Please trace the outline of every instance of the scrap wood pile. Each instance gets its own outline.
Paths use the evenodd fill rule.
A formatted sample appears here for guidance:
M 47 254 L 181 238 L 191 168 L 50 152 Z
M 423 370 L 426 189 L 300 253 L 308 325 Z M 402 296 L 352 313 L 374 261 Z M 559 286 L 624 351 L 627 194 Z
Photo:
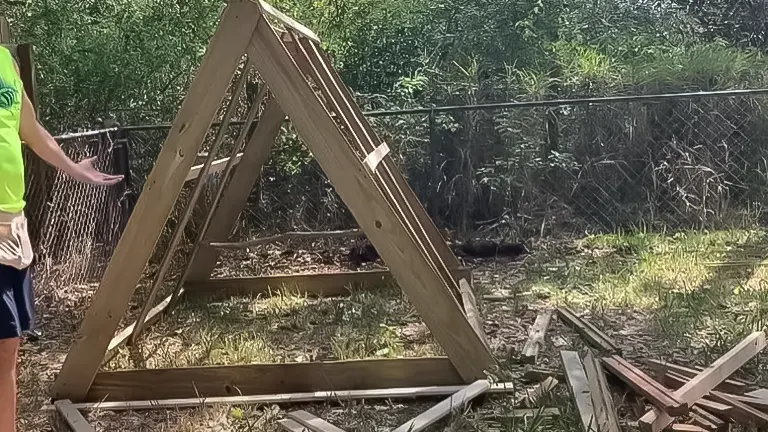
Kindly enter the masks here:
M 578 333 L 591 346 L 583 357 L 576 351 L 560 351 L 565 378 L 585 432 L 621 432 L 618 415 L 606 377 L 611 377 L 650 405 L 650 409 L 641 408 L 637 425 L 643 432 L 658 432 L 665 430 L 684 432 L 727 431 L 732 423 L 751 428 L 768 426 L 768 390 L 754 388 L 748 383 L 730 377 L 766 346 L 765 332 L 752 333 L 728 352 L 706 368 L 693 368 L 650 359 L 640 360 L 656 377 L 650 376 L 643 370 L 622 357 L 621 350 L 614 341 L 589 322 L 580 318 L 571 309 L 561 308 L 556 311 L 559 318 Z M 540 313 L 529 331 L 529 336 L 521 355 L 521 361 L 534 365 L 553 312 L 545 311 Z M 546 380 L 550 389 L 558 383 L 551 377 Z M 602 357 L 595 356 L 593 349 L 601 353 Z

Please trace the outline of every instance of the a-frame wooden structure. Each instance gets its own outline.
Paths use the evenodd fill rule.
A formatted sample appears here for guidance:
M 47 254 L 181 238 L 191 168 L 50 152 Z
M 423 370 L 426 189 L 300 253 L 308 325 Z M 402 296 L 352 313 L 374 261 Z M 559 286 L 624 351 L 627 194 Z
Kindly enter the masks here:
M 118 245 L 51 392 L 54 400 L 68 399 L 75 402 L 222 396 L 460 384 L 483 378 L 497 365 L 488 345 L 476 323 L 471 324 L 462 305 L 461 289 L 466 293 L 468 277 L 388 155 L 389 149 L 378 139 L 320 47 L 316 35 L 268 5 L 248 0 L 231 0 L 223 11 L 220 23 Z M 226 241 L 287 116 L 406 294 L 448 356 L 433 358 L 220 366 L 99 372 L 106 351 L 136 336 L 192 286 L 206 285 L 218 256 L 210 242 Z M 223 174 L 231 179 L 221 183 L 194 247 L 192 258 L 174 293 L 153 307 L 155 296 L 170 265 L 169 256 L 182 237 L 181 233 L 200 194 L 202 182 L 198 182 L 174 232 L 146 304 L 136 323 L 114 336 L 145 267 L 241 61 L 246 56 L 246 70 L 256 69 L 264 84 L 242 127 Z M 200 179 L 209 174 L 215 153 L 232 116 L 247 75 L 244 71 L 235 85 L 234 92 L 206 160 L 198 174 Z M 249 140 L 245 138 L 253 121 L 259 121 Z M 238 165 L 235 156 L 242 150 Z

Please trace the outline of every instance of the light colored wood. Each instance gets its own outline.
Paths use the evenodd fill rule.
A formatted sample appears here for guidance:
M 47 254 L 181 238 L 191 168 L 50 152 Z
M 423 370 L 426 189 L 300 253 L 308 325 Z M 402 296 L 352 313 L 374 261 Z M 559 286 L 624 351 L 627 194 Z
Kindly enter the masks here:
M 529 336 L 523 348 L 521 359 L 522 362 L 528 364 L 536 364 L 539 351 L 543 345 L 545 340 L 545 335 L 553 314 L 553 310 L 546 310 L 539 313 L 535 321 L 529 330 Z
M 670 428 L 672 431 L 677 432 L 707 432 L 706 430 L 698 426 L 689 424 L 673 424 Z
M 692 404 L 706 395 L 715 387 L 726 379 L 764 348 L 766 344 L 766 337 L 764 332 L 754 332 L 707 368 L 689 381 L 682 387 L 674 392 L 675 396 L 684 402 Z M 672 418 L 666 413 L 655 408 L 647 413 L 638 421 L 642 431 L 660 432 L 672 422 Z
M 309 29 L 303 25 L 297 22 L 280 11 L 276 9 L 269 4 L 262 0 L 259 0 L 259 4 L 263 12 L 267 13 L 270 16 L 280 21 L 285 26 L 318 43 L 321 43 L 319 37 Z
M 197 282 L 208 280 L 217 262 L 220 251 L 207 245 L 211 241 L 223 241 L 227 239 L 232 231 L 242 210 L 246 203 L 250 194 L 261 175 L 262 169 L 269 157 L 274 142 L 280 131 L 286 116 L 276 100 L 271 99 L 260 116 L 259 121 L 244 152 L 240 162 L 232 174 L 227 188 L 221 197 L 219 206 L 215 208 L 212 220 L 204 242 L 195 258 L 190 261 L 190 272 L 187 278 L 187 282 Z
M 585 372 L 588 382 L 592 400 L 593 408 L 595 413 L 597 426 L 600 432 L 621 432 L 616 410 L 613 400 L 612 395 L 605 378 L 605 373 L 599 359 L 595 358 L 591 350 L 588 350 L 583 362 Z
M 668 371 L 671 371 L 684 377 L 691 378 L 699 374 L 704 368 L 694 368 L 686 367 L 651 359 L 644 359 L 643 362 L 654 370 L 662 375 Z M 731 379 L 727 379 L 718 386 L 718 390 L 725 392 L 737 394 L 742 394 L 748 386 L 748 384 L 741 381 Z
M 704 398 L 697 400 L 696 404 L 710 412 L 718 414 L 728 414 L 730 406 L 720 404 Z M 664 382 L 667 387 L 677 390 L 688 382 L 688 378 L 670 371 L 664 374 Z M 716 391 L 719 388 L 715 387 Z
M 231 158 L 227 157 L 213 161 L 210 168 L 208 175 L 213 174 L 222 171 L 224 169 Z M 187 182 L 198 178 L 203 167 L 203 163 L 192 167 L 185 180 Z M 243 153 L 238 153 L 240 154 L 236 155 L 234 164 L 238 164 L 242 160 Z
M 749 405 L 744 403 L 729 395 L 718 391 L 712 391 L 710 394 L 713 399 L 718 402 L 732 406 L 732 409 L 728 416 L 735 421 L 745 426 L 762 428 L 768 425 L 768 414 L 765 413 Z
M 208 244 L 212 247 L 223 249 L 241 249 L 260 245 L 293 240 L 309 240 L 339 238 L 348 238 L 365 237 L 364 233 L 358 229 L 352 229 L 348 230 L 330 231 L 308 232 L 292 232 L 239 242 L 212 242 Z
M 486 392 L 490 387 L 490 383 L 486 380 L 478 380 L 439 403 L 413 419 L 393 430 L 393 432 L 419 432 L 425 430 L 436 422 L 454 412 L 465 407 L 468 402 Z
M 246 278 L 218 278 L 200 282 L 186 282 L 185 287 L 186 295 L 190 297 L 219 297 L 273 295 L 283 291 L 290 293 L 315 297 L 332 297 L 349 295 L 351 289 L 365 289 L 397 283 L 388 269 L 329 273 L 282 275 L 263 276 Z M 466 268 L 461 268 L 465 275 L 469 276 L 472 269 Z
M 564 350 L 560 352 L 566 379 L 580 417 L 584 432 L 598 432 L 598 427 L 596 423 L 596 417 L 587 377 L 581 360 L 577 352 Z
M 465 381 L 472 381 L 487 376 L 485 371 L 496 366 L 496 360 L 466 319 L 457 300 L 447 288 L 450 282 L 444 279 L 406 229 L 364 168 L 362 163 L 346 144 L 340 131 L 296 66 L 273 30 L 267 26 L 258 26 L 248 52 L 254 58 L 271 59 L 260 63 L 257 67 L 298 132 L 325 172 L 338 193 L 381 256 L 410 300 Z
M 54 405 L 57 411 L 73 432 L 96 432 L 81 414 L 73 405 L 71 401 L 65 399 L 56 401 Z
M 768 389 L 760 388 L 746 393 L 745 392 L 745 396 L 747 396 L 760 399 L 764 399 L 768 400 Z
M 176 399 L 122 401 L 118 402 L 93 402 L 73 404 L 77 410 L 123 411 L 132 411 L 162 409 L 176 409 L 220 405 L 257 405 L 311 403 L 336 402 L 356 400 L 375 400 L 382 399 L 395 400 L 421 398 L 430 398 L 449 395 L 458 392 L 467 386 L 463 385 L 387 388 L 363 390 L 318 391 L 314 392 L 240 396 L 214 397 L 204 398 L 200 397 Z M 515 387 L 514 382 L 492 384 L 487 393 L 492 394 L 503 394 L 514 393 Z M 43 408 L 49 411 L 55 408 L 51 404 Z
M 567 324 L 573 327 L 573 329 L 589 342 L 591 343 L 593 347 L 599 349 L 604 352 L 610 354 L 620 354 L 621 350 L 615 342 L 598 328 L 588 321 L 577 316 L 575 312 L 568 308 L 557 308 L 558 317 Z
M 231 78 L 259 19 L 258 10 L 249 2 L 231 1 L 223 11 L 222 22 L 213 37 L 186 97 L 162 148 L 156 163 L 147 180 L 129 221 L 120 239 L 75 339 L 74 343 L 52 388 L 53 399 L 67 398 L 77 402 L 83 400 L 130 300 L 175 201 L 229 84 Z
M 358 390 L 382 388 L 437 386 L 462 384 L 462 379 L 451 365 L 450 360 L 444 357 L 383 359 L 319 362 L 260 364 L 110 371 L 97 373 L 85 401 L 123 401 L 136 400 L 259 395 L 340 390 Z
M 707 430 L 715 432 L 723 429 L 726 427 L 727 423 L 715 416 L 699 407 L 694 405 L 691 409 L 689 416 L 691 417 L 693 424 L 697 425 Z
M 103 362 L 108 362 L 117 352 L 118 348 L 122 347 L 129 341 L 135 327 L 135 322 L 134 322 L 116 334 L 109 343 L 105 357 Z M 144 326 L 150 326 L 159 321 L 163 313 L 168 307 L 171 300 L 171 296 L 168 296 L 150 310 L 145 319 Z
M 467 319 L 472 327 L 487 347 L 490 347 L 483 327 L 483 322 L 476 305 L 474 292 L 472 287 L 466 278 L 461 278 L 459 281 L 459 288 L 461 295 L 463 305 Z
M 280 425 L 282 429 L 288 432 L 306 432 L 310 431 L 299 423 L 291 419 L 282 419 L 277 421 L 279 425 Z
M 320 418 L 302 410 L 295 411 L 287 412 L 287 417 L 295 421 L 313 432 L 345 432 L 345 431 L 335 426 Z
M 5 16 L 0 15 L 0 44 L 6 45 L 11 44 L 11 34 L 9 22 Z

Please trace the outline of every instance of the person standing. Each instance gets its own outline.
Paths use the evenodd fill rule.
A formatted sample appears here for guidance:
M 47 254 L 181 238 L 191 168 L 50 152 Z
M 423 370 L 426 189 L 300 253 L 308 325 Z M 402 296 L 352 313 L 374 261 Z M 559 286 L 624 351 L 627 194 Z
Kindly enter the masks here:
M 0 46 L 0 292 L 2 296 L 0 303 L 0 432 L 16 432 L 17 390 L 17 366 L 20 338 L 26 332 L 33 329 L 35 317 L 33 288 L 28 269 L 32 261 L 33 253 L 28 234 L 25 213 L 25 180 L 22 141 L 30 147 L 34 153 L 50 165 L 64 172 L 77 181 L 95 185 L 114 185 L 122 180 L 123 176 L 101 173 L 93 167 L 94 158 L 88 158 L 76 163 L 67 157 L 48 131 L 39 123 L 34 108 L 23 87 L 18 67 L 9 50 Z

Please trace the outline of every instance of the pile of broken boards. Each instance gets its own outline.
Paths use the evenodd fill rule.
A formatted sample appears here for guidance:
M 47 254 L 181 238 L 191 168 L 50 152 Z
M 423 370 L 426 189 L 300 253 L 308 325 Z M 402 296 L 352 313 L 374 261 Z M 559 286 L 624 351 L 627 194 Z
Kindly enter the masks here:
M 620 432 L 619 419 L 607 381 L 607 372 L 653 408 L 646 411 L 645 404 L 640 404 L 638 427 L 644 432 L 678 431 L 685 432 L 728 431 L 731 424 L 738 424 L 751 429 L 768 426 L 768 389 L 754 389 L 747 383 L 729 378 L 741 367 L 760 352 L 767 345 L 765 332 L 754 332 L 707 368 L 693 368 L 647 359 L 641 360 L 656 377 L 651 376 L 622 357 L 619 346 L 592 324 L 580 318 L 571 309 L 561 308 L 556 311 L 561 320 L 572 328 L 594 348 L 605 354 L 598 358 L 590 348 L 582 358 L 577 351 L 560 351 L 565 377 L 585 432 Z M 553 311 L 543 311 L 529 331 L 529 337 L 520 358 L 526 363 L 536 363 L 536 356 Z M 558 382 L 551 375 L 540 387 L 553 388 Z

